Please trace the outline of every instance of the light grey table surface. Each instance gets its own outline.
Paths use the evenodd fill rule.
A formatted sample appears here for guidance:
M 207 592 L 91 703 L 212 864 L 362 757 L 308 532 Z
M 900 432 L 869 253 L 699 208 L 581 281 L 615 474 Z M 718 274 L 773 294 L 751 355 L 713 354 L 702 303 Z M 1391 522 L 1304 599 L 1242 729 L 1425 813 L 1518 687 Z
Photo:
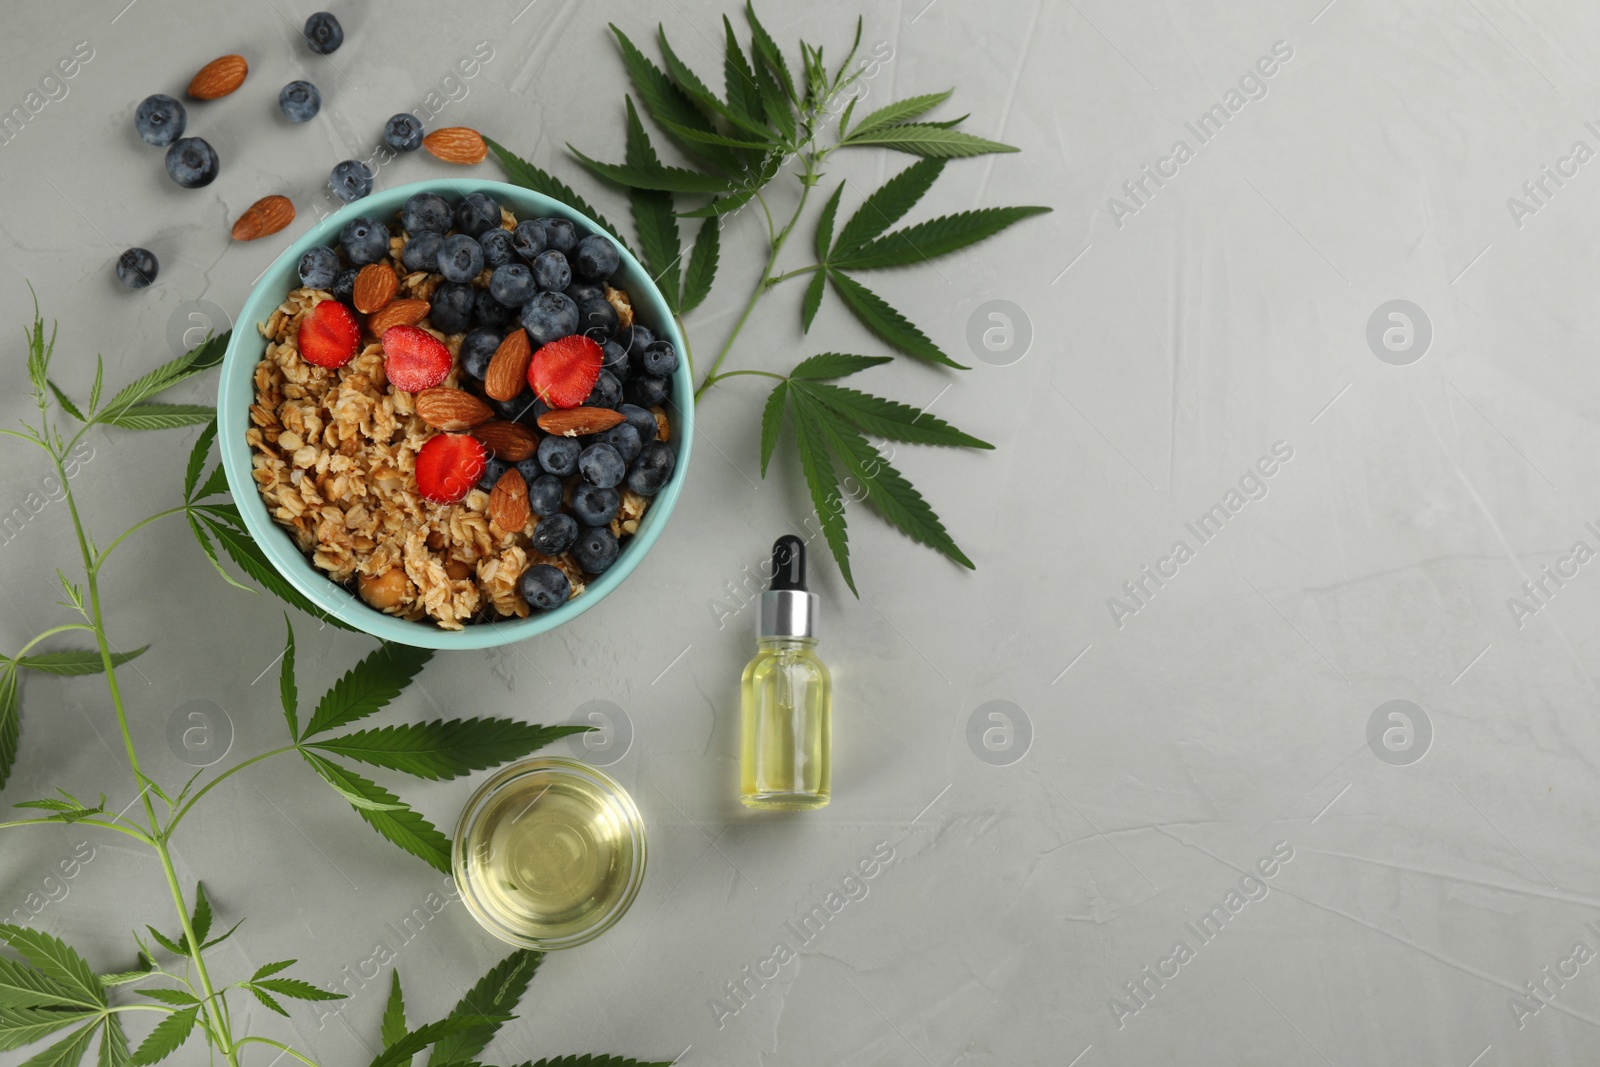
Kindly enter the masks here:
M 950 373 L 900 360 L 861 384 L 932 410 L 998 446 L 992 454 L 899 447 L 894 462 L 919 484 L 978 567 L 967 574 L 853 506 L 850 519 L 859 601 L 819 557 L 825 656 L 837 672 L 835 802 L 816 815 L 758 818 L 735 803 L 737 677 L 752 648 L 748 610 L 719 626 L 727 587 L 811 506 L 791 459 L 759 477 L 757 378 L 726 381 L 704 400 L 688 487 L 662 540 L 620 592 L 563 630 L 506 652 L 439 655 L 397 707 L 397 719 L 492 713 L 563 722 L 588 700 L 612 701 L 633 742 L 609 767 L 635 794 L 650 826 L 650 872 L 630 915 L 598 943 L 550 957 L 488 1062 L 594 1050 L 702 1064 L 1592 1064 L 1600 1016 L 1595 625 L 1600 622 L 1599 364 L 1593 357 L 1594 238 L 1600 219 L 1600 17 L 1592 5 L 1297 0 L 1293 3 L 913 0 L 869 11 L 862 45 L 882 58 L 871 98 L 957 88 L 944 113 L 1023 152 L 953 163 L 913 218 L 995 204 L 1048 203 L 1054 213 L 933 266 L 873 280 L 971 371 Z M 454 95 L 434 123 L 480 127 L 580 188 L 614 219 L 627 209 L 563 156 L 566 142 L 620 158 L 623 76 L 605 22 L 648 42 L 659 19 L 688 62 L 720 77 L 720 16 L 732 3 L 337 5 L 348 40 L 330 61 L 306 53 L 296 31 L 312 4 L 10 4 L 0 42 L 0 108 L 19 106 L 81 41 L 93 58 L 0 149 L 5 423 L 29 412 L 18 331 L 38 304 L 58 325 L 56 376 L 81 396 L 100 352 L 115 383 L 170 359 L 169 334 L 197 306 L 236 312 L 261 269 L 316 217 L 308 207 L 332 163 L 369 149 L 388 114 Z M 219 789 L 175 843 L 182 879 L 205 878 L 222 922 L 249 919 L 213 962 L 226 981 L 288 956 L 307 979 L 352 993 L 336 1016 L 299 1004 L 288 1021 L 243 1004 L 249 1030 L 301 1045 L 329 1065 L 370 1059 L 391 966 L 403 972 L 415 1020 L 440 1014 L 502 952 L 426 867 L 380 840 L 295 760 L 254 767 Z M 170 784 L 188 776 L 167 725 L 191 701 L 221 708 L 234 734 L 219 769 L 283 742 L 272 665 L 283 638 L 279 604 L 225 587 L 179 522 L 166 522 L 120 548 L 103 581 L 114 639 L 153 647 L 124 674 L 135 732 L 152 773 Z M 7 831 L 0 857 L 0 913 L 54 895 L 31 919 L 110 969 L 129 963 L 131 929 L 174 924 L 159 865 L 139 845 L 48 827 Z M 135 798 L 101 680 L 28 677 L 13 803 L 62 785 L 122 806 Z M 77 485 L 101 539 L 177 499 L 191 431 L 93 435 Z M 189 113 L 224 161 L 209 189 L 180 191 L 130 128 L 134 104 L 231 50 L 253 64 L 243 91 Z M 49 501 L 2 545 L 5 651 L 56 621 L 52 571 L 75 560 L 65 507 Z M 731 364 L 783 369 L 810 352 L 882 350 L 835 302 L 802 338 L 795 291 L 778 291 L 746 332 Z M 698 353 L 721 343 L 765 249 L 755 215 L 727 232 L 718 287 L 688 323 Z M 301 692 L 316 694 L 371 645 L 299 619 Z M 765 6 L 775 36 L 847 45 L 854 6 Z M 277 191 L 303 205 L 291 229 L 255 245 L 231 244 L 227 228 L 249 202 Z M 0 510 L 47 491 L 39 459 L 6 444 Z M 322 116 L 295 129 L 275 117 L 277 86 L 305 75 L 324 90 Z M 402 787 L 433 821 L 449 827 L 477 779 Z M 1032 344 L 973 351 L 992 299 L 1012 302 Z M 162 259 L 156 286 L 128 294 L 111 277 L 115 252 L 138 243 Z M 829 169 L 867 188 L 910 157 L 860 152 Z M 381 170 L 380 185 L 461 173 L 418 153 Z M 46 879 L 84 840 L 93 853 L 69 881 Z M 447 80 L 481 41 L 493 51 L 469 80 Z M 893 859 L 867 883 L 845 881 L 874 850 Z M 829 921 L 807 937 L 793 924 L 819 906 Z M 205 401 L 209 375 L 180 396 Z

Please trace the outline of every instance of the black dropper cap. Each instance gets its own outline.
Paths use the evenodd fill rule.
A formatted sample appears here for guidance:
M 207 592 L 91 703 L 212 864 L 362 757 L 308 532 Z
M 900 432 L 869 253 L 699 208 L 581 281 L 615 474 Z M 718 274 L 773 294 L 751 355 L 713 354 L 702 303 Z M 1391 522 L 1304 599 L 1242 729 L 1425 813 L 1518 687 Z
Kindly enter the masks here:
M 784 535 L 774 543 L 772 556 L 773 574 L 769 588 L 774 591 L 787 590 L 806 592 L 805 559 L 804 544 L 796 535 Z
M 795 536 L 786 534 L 773 544 L 773 573 L 768 590 L 761 595 L 757 634 L 762 637 L 799 638 L 814 638 L 818 597 L 806 589 L 804 541 Z

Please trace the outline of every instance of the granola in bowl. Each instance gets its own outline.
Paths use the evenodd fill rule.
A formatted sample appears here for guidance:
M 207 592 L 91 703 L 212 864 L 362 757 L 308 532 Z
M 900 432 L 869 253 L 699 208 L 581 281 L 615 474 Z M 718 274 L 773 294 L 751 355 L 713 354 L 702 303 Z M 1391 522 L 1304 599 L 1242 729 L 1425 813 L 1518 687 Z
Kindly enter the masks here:
M 675 444 L 666 411 L 677 354 L 634 318 L 629 294 L 608 284 L 618 256 L 603 234 L 582 234 L 566 219 L 522 219 L 480 192 L 453 208 L 435 193 L 417 193 L 392 223 L 360 217 L 345 226 L 337 251 L 315 248 L 301 260 L 301 282 L 257 328 L 267 344 L 255 371 L 247 439 L 254 481 L 269 514 L 317 569 L 383 613 L 452 630 L 547 610 L 582 594 L 593 577 L 609 568 L 672 473 Z

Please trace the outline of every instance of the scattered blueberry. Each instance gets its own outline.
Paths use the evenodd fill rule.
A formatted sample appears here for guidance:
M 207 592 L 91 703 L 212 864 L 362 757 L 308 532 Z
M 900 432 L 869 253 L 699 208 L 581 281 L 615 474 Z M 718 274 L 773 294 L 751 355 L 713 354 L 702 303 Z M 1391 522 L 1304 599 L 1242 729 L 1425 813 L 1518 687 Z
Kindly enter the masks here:
M 320 290 L 331 290 L 340 269 L 340 262 L 337 253 L 330 247 L 319 245 L 308 250 L 301 258 L 298 265 L 298 271 L 302 284 L 307 287 Z
M 562 292 L 540 292 L 521 309 L 521 320 L 535 345 L 541 345 L 575 333 L 577 328 L 579 315 L 577 305 Z
M 505 305 L 495 298 L 488 288 L 477 289 L 474 303 L 475 321 L 477 325 L 495 329 L 503 336 L 508 329 L 517 322 L 519 308 Z
M 616 375 L 603 369 L 598 376 L 596 382 L 589 395 L 583 402 L 584 406 L 606 408 L 616 408 L 622 399 L 622 386 Z
M 482 248 L 473 237 L 458 233 L 445 238 L 439 250 L 438 271 L 450 282 L 464 283 L 475 279 L 485 266 Z
M 519 579 L 518 592 L 534 610 L 547 611 L 556 608 L 565 603 L 571 593 L 570 581 L 561 570 L 549 564 L 534 564 L 526 569 Z
M 302 123 L 310 120 L 319 112 L 321 105 L 320 93 L 314 84 L 305 80 L 296 80 L 288 83 L 280 90 L 278 101 L 280 109 L 286 118 L 291 122 Z
M 487 492 L 492 490 L 495 485 L 510 467 L 505 461 L 492 457 L 486 458 L 484 471 L 476 484 L 477 488 Z
M 484 254 L 485 265 L 491 270 L 510 263 L 517 257 L 512 242 L 512 233 L 499 227 L 485 231 L 478 239 Z
M 656 341 L 645 348 L 639 364 L 640 371 L 647 376 L 664 379 L 669 377 L 678 367 L 678 358 L 674 348 L 670 341 L 662 339 Z
M 410 197 L 401 209 L 400 217 L 403 228 L 412 236 L 425 231 L 444 235 L 451 227 L 453 219 L 452 209 L 444 198 L 432 192 L 420 192 Z
M 386 225 L 380 220 L 370 217 L 359 216 L 344 225 L 340 232 L 340 245 L 349 261 L 358 266 L 380 262 L 388 256 L 390 244 L 390 236 Z
M 574 488 L 572 502 L 572 512 L 579 522 L 586 526 L 606 526 L 616 515 L 620 505 L 620 493 L 614 488 L 597 487 L 580 481 Z
M 447 334 L 464 333 L 472 326 L 474 290 L 471 285 L 459 282 L 447 282 L 434 291 L 430 304 L 430 319 L 435 329 Z
M 535 257 L 532 266 L 533 277 L 541 290 L 562 292 L 572 281 L 570 267 L 564 254 L 554 249 L 548 249 Z
M 391 117 L 385 125 L 383 139 L 388 146 L 398 152 L 408 152 L 416 150 L 421 146 L 423 138 L 423 126 L 421 120 L 411 113 L 398 113 Z
M 536 403 L 528 389 L 523 391 L 509 401 L 501 401 L 486 397 L 486 402 L 499 418 L 508 421 L 522 421 L 529 413 Z
M 159 269 L 159 264 L 153 253 L 144 248 L 134 247 L 123 252 L 117 259 L 115 269 L 118 277 L 125 286 L 131 289 L 137 289 L 149 286 L 155 279 Z
M 525 483 L 530 484 L 545 473 L 534 455 L 517 462 L 514 466 L 522 476 Z
M 618 317 L 615 308 L 603 297 L 589 297 L 578 302 L 580 316 L 579 331 L 597 340 L 606 337 L 615 331 L 618 325 Z
M 618 450 L 610 444 L 599 442 L 584 448 L 579 459 L 579 470 L 587 482 L 601 488 L 611 488 L 621 483 L 626 471 L 626 464 Z
M 578 460 L 582 447 L 576 438 L 549 434 L 541 439 L 537 447 L 536 456 L 542 468 L 551 474 L 562 478 L 569 477 L 577 471 Z
M 352 159 L 340 162 L 331 170 L 329 182 L 334 194 L 347 203 L 363 198 L 371 192 L 373 187 L 373 176 L 371 170 L 364 162 Z
M 185 188 L 195 188 L 209 185 L 217 176 L 219 169 L 219 160 L 216 152 L 204 139 L 197 137 L 188 137 L 175 140 L 168 149 L 165 158 L 166 170 L 174 182 Z
M 579 564 L 587 573 L 596 574 L 602 573 L 614 563 L 621 549 L 617 539 L 606 527 L 593 527 L 582 532 L 572 550 L 573 555 Z
M 645 408 L 632 404 L 624 403 L 618 409 L 624 416 L 628 424 L 633 425 L 638 432 L 641 442 L 647 443 L 656 440 L 659 432 L 658 424 L 654 414 Z M 629 462 L 633 461 L 630 457 Z
M 335 298 L 348 304 L 352 299 L 355 280 L 359 272 L 359 268 L 353 267 L 342 270 L 337 276 L 330 291 Z
M 520 307 L 531 300 L 537 293 L 533 275 L 527 265 L 518 262 L 505 264 L 495 268 L 489 280 L 488 290 L 498 302 L 509 307 Z
M 561 478 L 551 474 L 545 474 L 534 479 L 528 486 L 530 507 L 534 514 L 544 517 L 558 513 L 561 509 L 565 494 L 564 483 Z
M 333 14 L 324 11 L 315 13 L 308 18 L 304 27 L 304 36 L 311 50 L 319 55 L 328 55 L 334 52 L 342 45 L 344 38 L 342 27 L 337 19 Z
M 468 332 L 462 341 L 459 351 L 459 362 L 464 373 L 474 380 L 481 381 L 485 378 L 489 363 L 502 340 L 502 335 L 495 330 L 479 327 Z
M 620 378 L 626 374 L 628 369 L 628 356 L 626 348 L 614 340 L 607 339 L 601 344 L 603 356 L 602 369 Z
M 444 239 L 441 233 L 425 230 L 413 234 L 404 247 L 402 254 L 402 264 L 409 271 L 423 271 L 432 272 L 437 270 L 439 249 Z
M 467 195 L 457 209 L 456 220 L 458 229 L 468 236 L 477 237 L 484 232 L 501 225 L 502 218 L 499 203 L 486 193 L 478 192 Z
M 579 528 L 575 519 L 570 515 L 563 513 L 557 513 L 541 519 L 536 525 L 531 538 L 533 547 L 545 556 L 558 556 L 569 550 L 578 538 Z
M 519 256 L 530 262 L 546 248 L 543 220 L 537 219 L 529 219 L 518 223 L 512 234 L 514 248 Z
M 165 94 L 153 94 L 142 101 L 136 110 L 135 117 L 136 130 L 141 138 L 151 145 L 166 147 L 182 135 L 186 125 L 186 110 L 181 102 Z
M 616 450 L 625 464 L 631 464 L 639 455 L 644 444 L 639 428 L 632 423 L 626 421 L 598 434 L 598 439 Z M 652 431 L 655 423 L 652 416 Z
M 563 291 L 581 306 L 585 300 L 596 298 L 604 298 L 605 293 L 603 287 L 589 282 L 575 280 Z
M 579 240 L 575 226 L 570 221 L 560 218 L 547 218 L 542 220 L 545 239 L 545 248 L 559 251 L 564 254 L 573 250 Z
M 602 281 L 610 278 L 620 265 L 620 256 L 614 244 L 608 239 L 597 234 L 591 234 L 578 241 L 573 256 L 573 267 L 577 277 L 591 281 Z
M 632 326 L 619 331 L 616 338 L 628 351 L 633 363 L 637 366 L 645 349 L 656 340 L 655 336 L 649 328 L 637 322 Z
M 658 378 L 642 375 L 629 378 L 624 387 L 624 398 L 630 403 L 646 408 L 661 405 L 666 399 L 670 391 L 670 379 Z
M 671 445 L 665 442 L 653 441 L 645 444 L 638 459 L 634 461 L 626 476 L 627 488 L 643 496 L 653 496 L 664 487 L 672 475 L 677 456 Z

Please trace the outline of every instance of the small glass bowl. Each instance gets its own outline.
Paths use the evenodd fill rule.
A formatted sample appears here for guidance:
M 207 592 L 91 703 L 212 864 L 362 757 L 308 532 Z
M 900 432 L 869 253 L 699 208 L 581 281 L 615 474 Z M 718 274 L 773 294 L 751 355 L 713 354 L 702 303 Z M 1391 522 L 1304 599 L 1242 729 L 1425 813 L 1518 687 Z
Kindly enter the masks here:
M 507 766 L 486 780 L 469 800 L 458 822 L 452 846 L 452 873 L 467 909 L 488 932 L 514 946 L 544 951 L 572 947 L 590 941 L 615 924 L 629 908 L 642 884 L 647 855 L 644 821 L 630 794 L 609 775 L 581 761 L 560 757 L 538 757 Z M 543 820 L 520 831 L 520 838 L 513 839 L 513 826 L 532 813 Z M 499 845 L 511 850 L 497 874 L 490 872 Z M 596 901 L 587 887 L 610 881 L 604 900 Z M 529 899 L 542 893 L 543 915 Z

